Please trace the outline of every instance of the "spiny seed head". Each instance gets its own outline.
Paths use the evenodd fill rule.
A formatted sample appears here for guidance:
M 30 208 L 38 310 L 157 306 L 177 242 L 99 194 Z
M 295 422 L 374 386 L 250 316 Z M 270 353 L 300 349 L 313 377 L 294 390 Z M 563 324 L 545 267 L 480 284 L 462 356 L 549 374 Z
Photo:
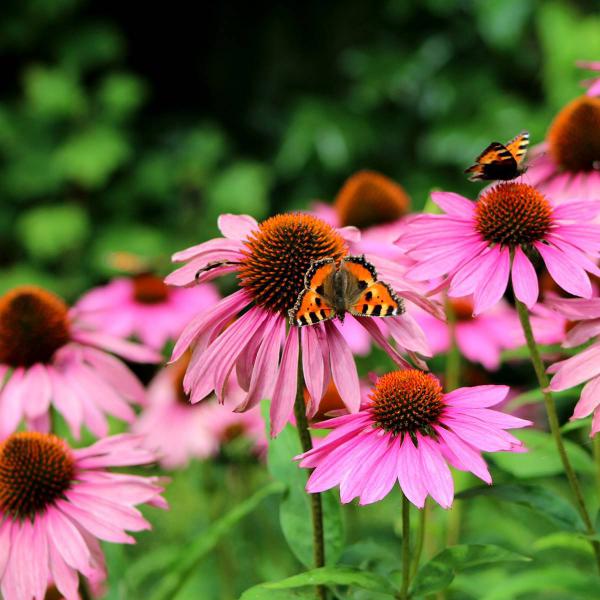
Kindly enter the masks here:
M 312 261 L 330 257 L 338 261 L 347 254 L 347 247 L 341 235 L 325 222 L 311 215 L 298 213 L 289 213 L 272 217 L 260 224 L 259 229 L 249 235 L 245 243 L 244 255 L 238 275 L 241 286 L 247 289 L 257 304 L 273 312 L 278 312 L 287 317 L 288 312 L 294 305 L 304 286 L 304 277 L 310 266 Z
M 166 301 L 169 295 L 169 289 L 162 279 L 150 273 L 144 273 L 132 277 L 134 299 L 138 302 L 144 304 L 158 304 Z
M 75 461 L 70 450 L 64 441 L 51 434 L 32 432 L 21 432 L 12 435 L 0 444 L 0 514 L 19 519 L 32 518 L 37 514 L 44 512 L 46 508 L 62 497 L 70 487 L 75 475 Z
M 437 379 L 433 375 L 417 370 L 404 370 L 391 372 L 379 378 L 370 396 L 372 401 L 370 409 L 376 426 L 395 435 L 421 433 L 425 435 L 434 435 L 433 425 L 437 423 L 445 405 L 442 388 Z
M 498 184 L 483 193 L 477 203 L 475 212 L 476 228 L 483 238 L 489 242 L 512 247 L 529 245 L 537 241 L 543 240 L 552 226 L 552 208 L 549 202 L 537 189 L 530 185 L 518 182 L 507 182 Z
M 67 306 L 60 298 L 49 292 L 33 286 L 22 286 L 12 290 L 0 298 L 0 362 L 14 367 L 28 367 L 36 363 L 49 363 L 55 351 L 70 342 L 70 331 Z
M 588 96 L 581 96 L 565 106 L 555 118 L 550 128 L 547 136 L 550 154 L 556 163 L 566 171 L 574 172 L 600 170 L 600 98 Z
M 410 199 L 402 187 L 390 179 L 376 172 L 365 170 L 352 175 L 344 184 L 338 194 L 334 204 L 342 226 L 354 226 L 361 228 L 393 222 L 407 213 L 410 207 Z

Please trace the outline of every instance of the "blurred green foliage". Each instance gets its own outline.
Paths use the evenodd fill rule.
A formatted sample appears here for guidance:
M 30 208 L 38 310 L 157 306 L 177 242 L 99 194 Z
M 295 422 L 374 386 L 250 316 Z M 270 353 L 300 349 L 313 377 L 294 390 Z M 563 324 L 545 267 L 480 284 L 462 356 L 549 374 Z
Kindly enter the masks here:
M 406 187 L 418 209 L 434 187 L 475 194 L 461 172 L 491 139 L 507 140 L 525 127 L 539 143 L 557 109 L 582 90 L 574 60 L 600 58 L 600 18 L 593 0 L 444 0 L 361 2 L 212 3 L 199 18 L 194 4 L 145 5 L 77 0 L 6 1 L 0 9 L 0 51 L 3 64 L 0 109 L 0 292 L 20 283 L 38 282 L 73 300 L 85 290 L 115 274 L 108 257 L 117 250 L 148 256 L 165 273 L 170 253 L 216 233 L 216 216 L 222 212 L 248 212 L 260 219 L 276 211 L 307 207 L 311 199 L 331 200 L 346 177 L 362 167 L 380 170 Z M 599 587 L 590 577 L 592 558 L 578 531 L 557 532 L 531 499 L 520 504 L 484 495 L 457 503 L 464 512 L 461 543 L 499 545 L 534 559 L 530 563 L 500 564 L 457 575 L 448 598 L 498 600 L 517 598 L 591 598 Z M 109 598 L 147 598 L 165 570 L 234 506 L 248 498 L 269 480 L 262 466 L 224 457 L 212 465 L 197 464 L 175 475 L 167 493 L 173 509 L 166 514 L 149 508 L 155 531 L 141 534 L 137 547 L 106 546 L 110 572 Z M 215 551 L 203 557 L 177 597 L 229 600 L 262 581 L 284 579 L 301 568 L 279 529 L 279 500 L 269 495 L 258 509 L 220 537 Z M 344 507 L 347 541 L 341 563 L 393 579 L 399 565 L 399 491 L 372 507 Z M 568 492 L 556 479 L 554 455 L 541 461 L 500 458 L 493 470 L 494 481 L 546 486 L 564 497 Z M 432 514 L 425 556 L 437 555 L 446 532 L 446 515 L 437 508 Z M 359 600 L 390 596 L 353 588 L 344 598 Z M 588 448 L 577 447 L 581 472 L 590 471 Z M 576 430 L 568 435 L 581 444 L 585 434 Z M 461 489 L 474 485 L 470 476 L 459 483 Z

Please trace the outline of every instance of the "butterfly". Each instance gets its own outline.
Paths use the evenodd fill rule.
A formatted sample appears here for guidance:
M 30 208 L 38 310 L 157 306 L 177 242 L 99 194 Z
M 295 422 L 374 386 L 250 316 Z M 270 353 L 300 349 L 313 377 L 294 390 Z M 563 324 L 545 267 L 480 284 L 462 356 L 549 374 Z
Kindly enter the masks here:
M 486 180 L 510 180 L 515 178 L 525 172 L 526 168 L 523 163 L 529 144 L 529 132 L 523 131 L 512 140 L 503 145 L 498 142 L 492 142 L 475 160 L 475 164 L 464 171 L 470 174 L 469 181 Z
M 382 317 L 395 316 L 403 313 L 405 309 L 402 301 L 387 283 L 378 280 L 375 267 L 362 256 L 347 256 L 341 260 L 339 267 L 333 258 L 327 258 L 312 262 L 304 278 L 304 286 L 294 306 L 289 312 L 290 323 L 302 327 L 338 317 L 342 322 L 346 312 L 358 317 L 368 317 L 375 316 Z

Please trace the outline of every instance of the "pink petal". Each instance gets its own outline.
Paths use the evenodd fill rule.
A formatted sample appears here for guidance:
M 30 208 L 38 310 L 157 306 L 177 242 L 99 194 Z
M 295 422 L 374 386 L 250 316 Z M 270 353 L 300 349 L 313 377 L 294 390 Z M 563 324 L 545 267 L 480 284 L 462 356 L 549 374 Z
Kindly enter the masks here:
M 236 240 L 244 240 L 254 231 L 258 230 L 258 223 L 253 217 L 243 214 L 237 215 L 227 213 L 229 214 L 221 214 L 218 218 L 218 227 L 225 238 Z
M 519 245 L 517 246 L 515 252 L 512 268 L 512 282 L 515 296 L 530 309 L 537 301 L 539 292 L 537 275 L 533 266 Z
M 321 348 L 321 344 L 318 336 L 323 334 L 321 325 L 303 327 L 300 332 L 301 337 L 302 357 L 302 365 L 304 382 L 309 394 L 311 405 L 319 406 L 318 405 L 325 391 L 324 378 L 324 359 Z
M 471 472 L 488 484 L 492 484 L 492 479 L 486 464 L 484 460 L 481 456 L 475 449 L 452 432 L 442 427 L 436 427 L 436 431 L 443 441 L 450 449 L 455 456 L 460 461 L 463 470 L 467 470 Z
M 162 356 L 156 351 L 139 344 L 125 340 L 97 331 L 92 332 L 88 331 L 78 330 L 73 332 L 73 339 L 83 344 L 91 345 L 118 355 L 126 359 L 134 362 L 147 363 L 149 364 L 162 362 Z
M 19 368 L 14 371 L 5 385 L 0 391 L 0 439 L 8 436 L 16 430 L 23 414 L 22 398 L 23 380 L 24 369 Z
M 366 318 L 356 317 L 356 321 L 368 332 L 377 344 L 381 346 L 398 366 L 402 368 L 412 368 L 411 364 L 399 354 L 399 352 L 393 347 L 391 345 L 381 331 L 375 320 L 371 318 Z
M 406 497 L 415 505 L 419 508 L 423 508 L 427 495 L 427 491 L 421 467 L 421 462 L 419 456 L 419 452 L 408 435 L 406 435 L 398 454 L 398 477 L 401 488 Z
M 472 294 L 481 282 L 489 277 L 496 267 L 496 263 L 499 259 L 500 250 L 496 247 L 494 247 L 482 252 L 473 254 L 469 262 L 464 263 L 451 277 L 452 280 L 448 294 L 452 297 L 460 297 Z
M 497 260 L 495 261 L 492 269 L 487 272 L 485 279 L 483 277 L 478 283 L 474 291 L 474 315 L 477 315 L 494 306 L 502 297 L 507 287 L 510 268 L 510 256 L 508 248 L 504 248 L 499 251 Z
M 583 389 L 579 400 L 575 407 L 572 419 L 578 419 L 588 417 L 600 404 L 600 377 L 595 377 L 586 384 Z
M 79 579 L 77 571 L 68 566 L 61 556 L 57 544 L 49 543 L 49 555 L 50 567 L 52 578 L 56 586 L 66 599 L 74 599 L 79 598 L 78 590 L 79 586 Z
M 292 414 L 297 391 L 298 379 L 298 362 L 299 348 L 298 331 L 296 327 L 291 327 L 287 335 L 278 376 L 275 386 L 270 408 L 271 430 L 271 434 L 273 437 L 278 435 L 289 419 Z
M 455 216 L 461 218 L 472 219 L 475 208 L 475 203 L 464 197 L 455 193 L 437 191 L 439 192 L 432 192 L 431 195 L 432 200 L 449 215 Z
M 592 287 L 589 278 L 583 269 L 566 258 L 563 253 L 548 245 L 538 242 L 535 245 L 543 259 L 551 276 L 558 285 L 566 291 L 574 295 L 586 298 L 590 298 L 592 294 Z
M 355 363 L 350 349 L 343 337 L 333 323 L 328 320 L 325 325 L 330 352 L 330 366 L 334 382 L 342 400 L 350 412 L 358 412 L 360 405 L 360 387 L 358 375 Z
M 209 262 L 216 260 L 221 260 L 226 259 L 236 252 L 239 257 L 239 251 L 245 246 L 238 240 L 234 240 L 222 238 L 215 238 L 176 253 L 172 257 L 172 262 L 183 262 L 194 259 L 204 259 L 204 265 Z
M 552 379 L 550 389 L 554 391 L 559 391 L 570 388 L 585 381 L 593 378 L 600 374 L 600 344 L 595 344 L 569 359 L 562 361 L 561 365 L 557 372 Z
M 439 446 L 425 437 L 417 435 L 419 440 L 418 452 L 420 456 L 422 469 L 422 478 L 430 495 L 444 508 L 449 508 L 452 503 L 454 495 L 454 483 L 449 469 L 445 461 L 442 456 Z
M 387 319 L 386 322 L 395 341 L 402 347 L 425 356 L 432 356 L 431 350 L 424 332 L 420 326 L 410 314 L 405 313 L 396 318 Z
M 50 538 L 58 543 L 56 545 L 63 560 L 71 567 L 85 574 L 90 573 L 90 555 L 89 550 L 85 542 L 78 529 L 68 517 L 58 510 L 52 509 L 47 512 L 47 525 Z
M 391 490 L 397 478 L 398 463 L 398 459 L 400 448 L 399 440 L 393 439 L 389 444 L 385 454 L 379 460 L 377 465 L 371 471 L 370 475 L 365 483 L 360 499 L 360 504 L 364 505 L 376 502 L 383 499 Z

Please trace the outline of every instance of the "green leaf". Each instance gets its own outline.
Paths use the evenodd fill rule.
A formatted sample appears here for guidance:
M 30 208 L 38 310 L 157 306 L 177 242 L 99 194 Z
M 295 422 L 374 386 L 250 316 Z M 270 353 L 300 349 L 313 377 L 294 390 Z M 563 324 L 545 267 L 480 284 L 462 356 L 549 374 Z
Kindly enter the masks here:
M 522 440 L 528 449 L 528 453 L 495 453 L 491 459 L 504 470 L 520 478 L 540 477 L 559 474 L 563 472 L 563 467 L 551 434 L 537 430 L 530 429 L 515 432 L 515 436 Z M 578 445 L 565 439 L 564 444 L 574 469 L 580 473 L 595 474 L 595 467 L 592 457 Z
M 449 587 L 457 573 L 465 569 L 499 562 L 514 561 L 529 561 L 528 557 L 494 545 L 459 545 L 445 549 L 420 569 L 411 586 L 412 593 L 416 595 L 423 595 L 435 593 Z
M 44 206 L 30 209 L 19 217 L 17 225 L 23 245 L 32 257 L 40 259 L 54 259 L 71 250 L 76 249 L 82 245 L 90 233 L 90 223 L 87 215 L 83 208 L 78 205 L 70 204 Z
M 25 90 L 28 102 L 35 113 L 44 119 L 77 117 L 86 109 L 86 99 L 84 93 L 76 79 L 63 70 L 57 69 L 51 69 L 37 66 L 29 69 L 25 74 Z
M 530 508 L 550 520 L 561 528 L 570 531 L 583 532 L 583 524 L 575 508 L 563 498 L 550 491 L 538 486 L 507 484 L 506 485 L 482 486 L 463 491 L 455 496 L 460 499 L 468 499 L 479 496 L 489 496 L 504 501 L 515 503 Z
M 323 567 L 292 576 L 277 582 L 264 583 L 247 590 L 241 595 L 240 600 L 270 600 L 274 597 L 271 591 L 280 590 L 291 590 L 308 586 L 326 585 L 334 585 L 356 587 L 374 592 L 393 594 L 394 589 L 385 578 L 375 574 L 362 571 L 354 568 L 340 566 L 338 567 Z
M 99 90 L 99 99 L 103 106 L 108 116 L 115 119 L 119 119 L 127 117 L 139 107 L 144 100 L 146 93 L 145 87 L 140 79 L 130 74 L 122 73 L 118 74 L 112 74 L 106 77 Z
M 217 521 L 206 531 L 192 543 L 185 546 L 180 554 L 165 574 L 154 592 L 150 597 L 151 600 L 173 600 L 195 569 L 200 561 L 215 547 L 221 538 L 225 535 L 242 519 L 255 510 L 266 497 L 283 492 L 284 486 L 279 482 L 274 482 L 258 490 L 253 496 L 252 496 L 235 507 L 223 517 Z
M 104 126 L 95 126 L 75 135 L 66 141 L 59 149 L 55 157 L 57 168 L 68 178 L 87 188 L 96 188 L 102 186 L 113 172 L 128 159 L 131 151 L 130 147 L 121 130 Z
M 272 476 L 286 485 L 288 489 L 281 502 L 280 509 L 280 521 L 283 533 L 290 548 L 299 561 L 309 568 L 314 567 L 313 554 L 311 499 L 305 491 L 308 471 L 299 467 L 292 458 L 302 452 L 296 429 L 288 424 L 281 433 L 269 443 L 268 466 Z M 329 564 L 335 563 L 342 551 L 345 535 L 341 507 L 336 492 L 330 491 L 321 494 L 323 509 L 325 540 L 325 556 Z

